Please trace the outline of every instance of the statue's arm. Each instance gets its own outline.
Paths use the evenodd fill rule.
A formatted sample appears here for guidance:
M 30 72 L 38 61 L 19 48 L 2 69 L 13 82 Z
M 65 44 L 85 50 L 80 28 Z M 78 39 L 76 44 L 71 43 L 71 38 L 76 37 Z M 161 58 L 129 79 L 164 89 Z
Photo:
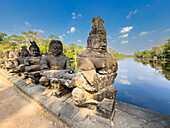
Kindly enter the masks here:
M 29 66 L 30 64 L 29 58 L 25 58 L 24 60 L 24 64 L 25 66 Z
M 15 67 L 18 67 L 19 63 L 19 61 L 17 57 L 13 62 Z
M 85 57 L 80 57 L 79 60 L 79 64 L 77 65 L 79 65 L 81 70 L 82 70 L 83 75 L 90 84 L 93 85 L 94 81 L 95 83 L 95 78 L 97 74 L 96 71 L 96 67 L 95 69 L 94 65 L 89 58 Z
M 47 56 L 45 56 L 41 58 L 40 63 L 40 69 L 43 70 L 49 70 L 48 61 Z
M 72 70 L 71 67 L 71 65 L 70 58 L 67 58 L 66 63 L 66 69 L 71 70 Z

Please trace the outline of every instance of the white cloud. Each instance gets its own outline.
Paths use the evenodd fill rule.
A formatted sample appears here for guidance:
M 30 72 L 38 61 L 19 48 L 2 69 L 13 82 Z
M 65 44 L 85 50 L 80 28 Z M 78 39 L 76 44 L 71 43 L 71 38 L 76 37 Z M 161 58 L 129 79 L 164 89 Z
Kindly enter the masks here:
M 80 14 L 78 14 L 77 17 L 82 17 L 82 15 Z
M 113 43 L 117 41 L 113 40 L 112 40 Z
M 144 31 L 140 33 L 139 36 L 143 36 L 149 33 L 149 32 Z
M 122 29 L 120 33 L 125 33 L 130 32 L 131 29 L 133 29 L 133 26 L 128 26 L 130 27 L 126 27 Z
M 76 19 L 82 17 L 82 15 L 81 14 L 77 14 L 77 17 L 75 12 L 72 13 L 72 14 L 72 19 Z
M 64 38 L 61 36 L 59 36 L 59 40 L 62 41 L 64 41 Z
M 33 31 L 43 33 L 46 31 L 40 30 L 42 29 L 36 30 L 38 29 L 33 29 Z
M 153 42 L 155 40 L 148 40 L 148 42 Z
M 74 33 L 76 29 L 74 28 L 76 27 L 71 27 L 70 32 L 73 33 Z
M 77 42 L 83 42 L 81 40 L 77 40 Z
M 144 80 L 145 78 L 141 76 L 138 76 L 136 77 L 140 80 Z
M 76 15 L 73 11 L 72 15 Z
M 71 27 L 70 31 L 67 31 L 67 34 L 72 33 L 73 33 L 77 30 L 76 29 L 75 27 Z
M 132 39 L 135 39 L 136 37 L 137 36 L 133 36 Z
M 146 7 L 149 7 L 150 5 L 151 4 L 147 4 Z
M 136 11 L 130 11 L 128 15 L 125 17 L 128 19 L 133 15 L 137 13 L 138 11 L 138 9 L 134 10 Z
M 119 81 L 121 84 L 130 85 L 132 84 L 127 80 L 125 79 L 119 79 Z
M 170 30 L 170 28 L 167 29 L 163 31 L 165 32 L 169 32 Z
M 120 79 L 121 78 L 127 79 L 127 75 L 119 75 Z
M 121 72 L 127 73 L 129 71 L 125 69 L 120 69 L 120 73 Z
M 25 23 L 27 26 L 31 26 L 31 24 L 30 23 L 26 21 Z
M 124 38 L 128 37 L 128 34 L 125 34 L 118 37 L 119 38 Z
M 62 34 L 62 36 L 65 36 L 65 34 Z
M 108 39 L 112 39 L 113 38 L 109 35 L 107 35 Z
M 127 41 L 123 41 L 119 44 L 124 44 L 128 43 L 128 39 Z

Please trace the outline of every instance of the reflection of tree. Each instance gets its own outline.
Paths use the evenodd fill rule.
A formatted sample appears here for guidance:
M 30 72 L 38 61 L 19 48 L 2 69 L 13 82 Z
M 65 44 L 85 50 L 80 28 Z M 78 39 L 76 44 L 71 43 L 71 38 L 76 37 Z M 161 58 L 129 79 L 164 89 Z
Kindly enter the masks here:
M 170 80 L 170 61 L 167 62 L 169 63 L 164 63 L 162 66 L 162 74 L 164 74 L 165 78 L 168 80 Z
M 153 68 L 156 70 L 160 71 L 158 72 L 160 73 L 168 80 L 170 80 L 170 61 L 168 61 L 165 63 L 160 62 L 162 61 L 150 62 L 139 59 L 135 59 L 136 62 L 141 63 L 146 66 L 148 64 Z

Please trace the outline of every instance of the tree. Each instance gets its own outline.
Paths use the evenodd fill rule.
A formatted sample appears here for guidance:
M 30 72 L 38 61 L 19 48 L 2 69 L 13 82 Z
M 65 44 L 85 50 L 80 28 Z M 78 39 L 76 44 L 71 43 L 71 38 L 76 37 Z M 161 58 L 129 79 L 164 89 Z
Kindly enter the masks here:
M 6 33 L 0 33 L 0 44 L 2 40 L 3 42 L 4 38 L 8 35 Z
M 50 34 L 51 35 L 47 37 L 51 39 L 53 40 L 58 39 L 59 39 L 57 36 Z
M 27 44 L 29 44 L 30 41 L 37 41 L 37 37 L 38 33 L 37 32 L 29 31 L 27 32 L 22 32 L 22 36 L 23 34 L 25 38 Z

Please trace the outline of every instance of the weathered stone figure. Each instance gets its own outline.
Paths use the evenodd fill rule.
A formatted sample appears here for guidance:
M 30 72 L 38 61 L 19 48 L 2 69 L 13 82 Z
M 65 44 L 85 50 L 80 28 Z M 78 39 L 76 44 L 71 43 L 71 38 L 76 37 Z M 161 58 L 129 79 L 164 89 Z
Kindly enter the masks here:
M 73 74 L 69 74 L 72 72 L 71 67 L 70 59 L 66 56 L 63 53 L 63 47 L 61 42 L 57 40 L 52 40 L 50 43 L 49 48 L 49 52 L 47 56 L 42 57 L 41 62 L 41 69 L 43 72 L 43 77 L 41 77 L 40 82 L 40 84 L 47 86 L 49 87 L 47 88 L 52 88 L 54 92 L 55 95 L 59 97 L 63 95 L 67 92 L 68 92 L 68 88 L 66 87 L 70 87 L 69 81 L 70 82 L 74 75 Z
M 11 69 L 15 68 L 15 64 L 14 63 L 15 59 L 19 57 L 20 55 L 20 51 L 17 49 L 13 50 L 12 49 L 9 53 L 9 57 L 8 61 L 7 68 L 11 73 L 12 70 Z
M 24 62 L 25 57 L 28 57 L 29 53 L 29 52 L 26 47 L 27 46 L 22 46 L 20 57 L 18 57 L 13 61 L 14 63 L 13 73 L 14 72 L 16 73 L 23 72 L 25 71 L 25 67 Z
M 41 70 L 62 70 L 64 69 L 71 70 L 71 67 L 70 60 L 67 56 L 63 55 L 63 47 L 61 42 L 57 40 L 52 40 L 50 43 L 49 48 L 49 52 L 48 56 L 44 56 L 41 61 Z
M 97 111 L 101 113 L 103 112 L 102 116 L 109 117 L 110 117 L 113 111 L 114 105 L 114 100 L 117 94 L 117 91 L 115 87 L 110 85 L 113 84 L 115 79 L 117 75 L 116 70 L 117 72 L 118 67 L 117 63 L 113 58 L 107 51 L 107 46 L 106 33 L 105 29 L 103 25 L 104 21 L 99 17 L 92 19 L 93 25 L 87 41 L 87 49 L 80 54 L 79 57 L 79 64 L 81 71 L 82 69 L 82 74 L 79 74 L 75 79 L 75 84 L 76 88 L 75 89 L 74 88 L 72 93 L 75 104 L 80 106 L 84 106 L 92 104 L 96 104 L 97 106 Z M 105 106 L 110 107 L 108 111 L 109 112 L 104 112 Z
M 25 67 L 25 71 L 24 73 L 25 75 L 30 77 L 32 82 L 38 84 L 39 82 L 40 76 L 41 78 L 40 71 L 40 61 L 42 56 L 40 55 L 40 51 L 38 46 L 37 45 L 35 41 L 31 42 L 30 41 L 31 45 L 30 48 L 29 46 L 30 56 L 26 57 L 25 56 L 24 63 Z
M 4 63 L 2 67 L 3 69 L 7 69 L 9 61 L 9 52 L 11 51 L 5 51 L 3 54 L 3 62 L 4 60 L 3 64 Z
M 40 61 L 41 57 L 39 48 L 36 43 L 35 41 L 29 43 L 31 43 L 31 46 L 29 47 L 30 55 L 32 56 L 29 56 L 24 59 L 25 71 L 28 72 L 40 71 Z
M 0 53 L 0 68 L 2 68 L 4 64 L 3 55 L 3 53 Z

